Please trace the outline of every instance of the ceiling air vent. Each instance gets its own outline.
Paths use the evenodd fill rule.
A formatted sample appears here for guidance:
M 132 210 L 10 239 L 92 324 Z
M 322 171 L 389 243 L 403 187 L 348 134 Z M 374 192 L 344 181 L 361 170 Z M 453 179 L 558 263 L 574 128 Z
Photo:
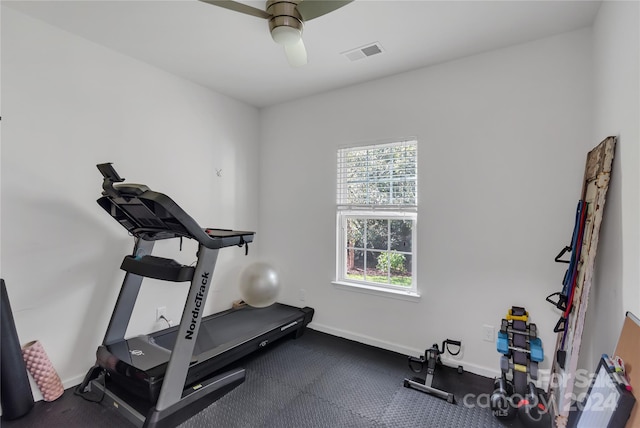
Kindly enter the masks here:
M 351 50 L 341 53 L 352 62 L 358 60 L 375 55 L 385 52 L 379 42 L 376 42 L 371 44 L 364 46 Z

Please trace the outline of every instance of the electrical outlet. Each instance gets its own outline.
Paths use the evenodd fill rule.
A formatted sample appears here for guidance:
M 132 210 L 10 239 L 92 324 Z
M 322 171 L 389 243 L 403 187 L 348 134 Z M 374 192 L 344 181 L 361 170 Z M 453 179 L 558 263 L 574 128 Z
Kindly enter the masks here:
M 157 307 L 156 310 L 156 321 L 160 321 L 164 316 L 166 319 L 166 307 L 164 306 L 160 307 Z
M 495 327 L 490 325 L 483 325 L 483 339 L 484 341 L 493 342 L 495 341 Z
M 306 297 L 306 290 L 304 289 L 299 289 L 299 300 L 302 302 L 304 302 Z

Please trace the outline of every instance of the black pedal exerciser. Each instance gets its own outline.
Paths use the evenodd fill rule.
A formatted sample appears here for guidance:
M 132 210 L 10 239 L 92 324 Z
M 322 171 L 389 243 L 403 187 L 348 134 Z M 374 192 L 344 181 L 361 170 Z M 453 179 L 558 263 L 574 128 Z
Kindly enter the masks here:
M 433 387 L 433 381 L 436 368 L 439 365 L 444 365 L 441 360 L 440 355 L 446 352 L 453 356 L 459 355 L 461 350 L 461 342 L 453 340 L 447 339 L 442 342 L 441 348 L 439 348 L 437 343 L 433 344 L 431 348 L 425 350 L 425 354 L 417 358 L 408 356 L 408 365 L 413 372 L 418 373 L 423 372 L 426 362 L 426 379 L 416 378 L 404 378 L 404 387 L 411 388 L 446 400 L 450 403 L 455 403 L 455 394 Z M 459 364 L 456 369 L 459 374 L 463 374 L 463 367 Z M 456 347 L 455 353 L 451 351 L 450 346 Z

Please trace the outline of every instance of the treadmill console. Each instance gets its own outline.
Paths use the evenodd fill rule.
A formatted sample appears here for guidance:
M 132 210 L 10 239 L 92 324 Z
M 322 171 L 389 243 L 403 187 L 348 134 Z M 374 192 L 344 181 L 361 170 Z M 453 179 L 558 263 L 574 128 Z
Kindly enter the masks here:
M 208 248 L 220 248 L 237 245 L 244 246 L 253 241 L 254 232 L 246 231 L 236 231 L 224 229 L 204 229 L 176 203 L 166 195 L 150 190 L 146 185 L 136 184 L 116 184 L 124 181 L 110 163 L 96 165 L 104 177 L 103 184 L 103 196 L 97 200 L 98 204 L 135 237 L 150 241 L 184 237 L 197 240 L 201 244 Z

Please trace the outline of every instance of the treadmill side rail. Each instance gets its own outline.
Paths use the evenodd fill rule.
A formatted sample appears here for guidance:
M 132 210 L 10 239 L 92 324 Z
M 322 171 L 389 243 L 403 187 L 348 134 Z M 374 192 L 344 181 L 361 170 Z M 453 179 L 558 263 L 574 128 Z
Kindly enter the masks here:
M 263 348 L 273 342 L 287 337 L 291 339 L 300 337 L 313 317 L 313 309 L 308 307 L 300 308 L 279 303 L 263 308 L 253 308 L 249 306 L 225 310 L 202 318 L 195 347 L 186 378 L 185 385 L 195 384 L 244 357 Z M 111 381 L 136 396 L 155 403 L 158 399 L 172 350 L 179 335 L 182 331 L 179 324 L 153 333 L 133 337 L 107 346 L 107 350 L 119 360 L 115 368 L 108 369 Z
M 245 369 L 236 369 L 213 377 L 196 386 L 187 389 L 183 394 L 183 398 L 164 410 L 159 410 L 155 407 L 150 407 L 146 413 L 141 409 L 134 406 L 107 386 L 106 387 L 98 380 L 91 381 L 91 387 L 105 393 L 105 395 L 126 419 L 138 427 L 147 428 L 172 428 L 182 423 L 217 400 L 245 381 Z

